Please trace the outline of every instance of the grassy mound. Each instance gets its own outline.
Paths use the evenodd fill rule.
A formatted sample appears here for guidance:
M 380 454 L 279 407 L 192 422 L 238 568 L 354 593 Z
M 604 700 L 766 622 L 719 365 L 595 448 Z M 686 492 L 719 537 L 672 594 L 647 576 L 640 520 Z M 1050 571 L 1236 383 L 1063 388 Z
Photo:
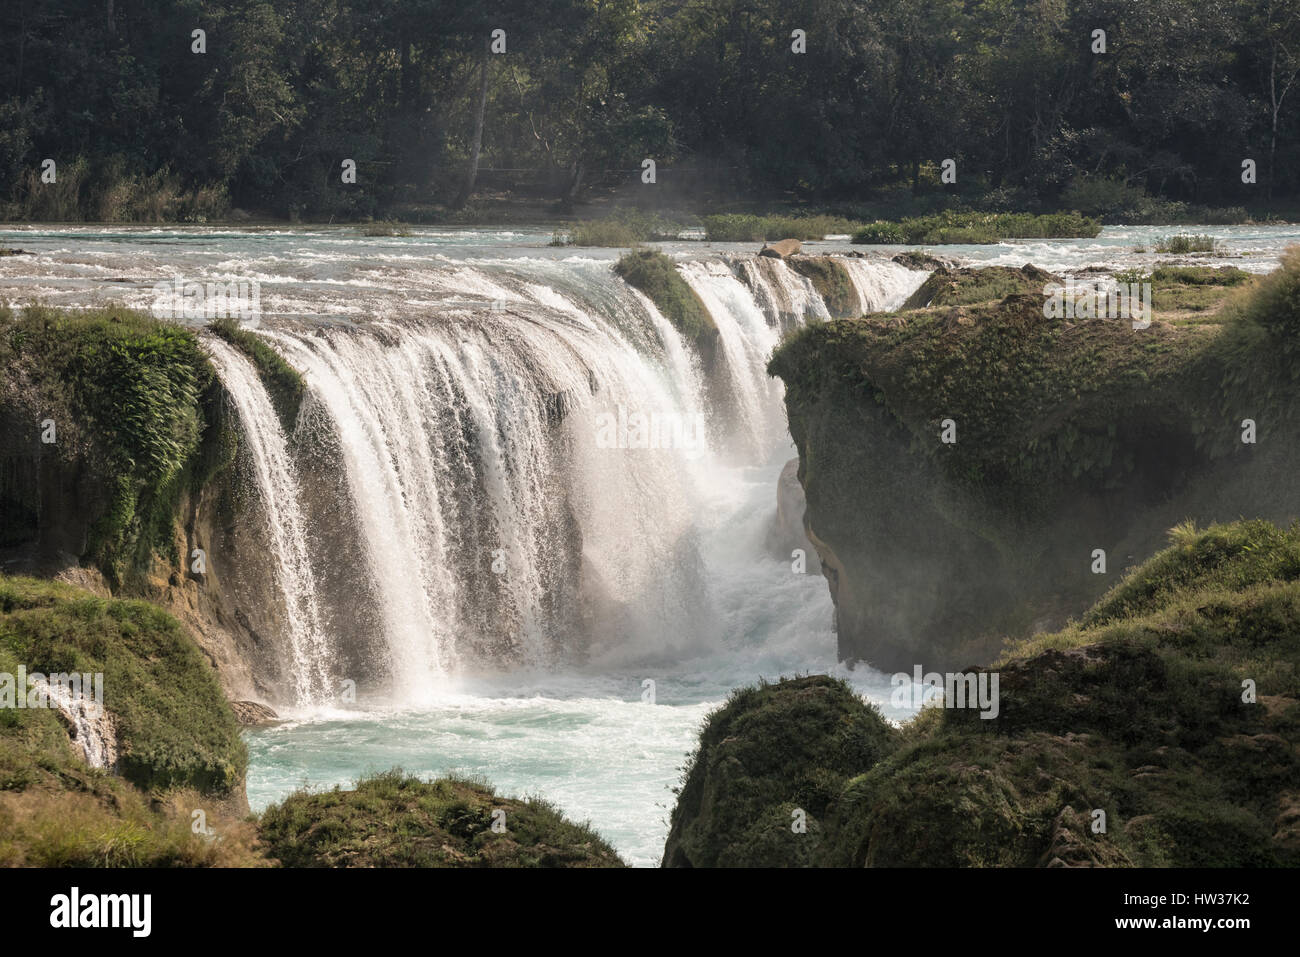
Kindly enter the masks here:
M 880 220 L 863 226 L 852 235 L 854 244 L 912 245 L 991 244 L 1004 239 L 1050 238 L 1093 238 L 1101 232 L 1101 222 L 1072 211 L 1038 215 L 1023 213 L 993 213 L 946 211 L 938 214 L 906 218 L 896 222 Z
M 868 755 L 846 757 L 844 727 L 871 714 L 859 700 L 808 702 L 807 686 L 791 681 L 741 693 L 706 725 L 688 783 L 674 812 L 670 852 L 685 833 L 709 835 L 711 862 L 724 864 L 762 858 L 767 864 L 864 866 L 1297 866 L 1300 862 L 1300 530 L 1253 521 L 1199 530 L 1185 525 L 1172 532 L 1173 544 L 1135 570 L 1076 624 L 1013 646 L 993 669 L 1000 677 L 998 717 L 989 720 L 968 709 L 928 708 L 902 730 L 885 729 Z M 808 796 L 811 782 L 821 782 L 824 807 L 816 829 L 770 841 L 757 823 Z M 802 714 L 798 734 L 761 716 L 802 705 L 820 709 L 817 718 Z M 767 776 L 750 772 L 748 755 L 789 755 L 792 741 L 798 745 L 788 773 L 774 760 Z M 725 799 L 707 804 L 694 795 L 713 792 Z
M 718 214 L 703 217 L 707 240 L 714 242 L 758 242 L 791 238 L 803 241 L 817 241 L 831 235 L 850 235 L 862 225 L 844 217 L 825 215 L 774 215 Z
M 304 377 L 261 338 L 232 319 L 217 319 L 208 325 L 209 330 L 240 350 L 252 361 L 269 395 L 286 432 L 292 432 L 306 387 Z
M 822 820 L 848 777 L 880 761 L 894 747 L 890 729 L 879 713 L 864 704 L 843 681 L 815 675 L 736 691 L 723 708 L 711 715 L 701 734 L 700 743 L 685 773 L 664 855 L 664 866 L 774 866 L 815 863 L 823 836 Z M 794 830 L 797 812 L 802 811 L 807 833 Z
M 188 787 L 223 796 L 242 785 L 248 760 L 235 718 L 219 686 L 214 671 L 179 624 L 165 612 L 145 602 L 105 599 L 61 583 L 24 578 L 0 578 L 0 671 L 15 673 L 20 663 L 31 673 L 100 672 L 104 675 L 104 707 L 115 718 L 121 775 L 143 790 Z M 12 783 L 24 774 L 24 744 L 46 741 L 58 725 L 49 709 L 0 710 L 4 752 L 3 776 Z
M 901 308 L 906 310 L 937 306 L 950 306 L 983 303 L 1017 294 L 1043 294 L 1045 286 L 1061 281 L 1050 273 L 1028 264 L 1020 269 L 1008 267 L 964 268 L 951 269 L 941 266 L 907 299 Z
M 632 250 L 619 259 L 614 268 L 617 275 L 649 297 L 668 320 L 687 338 L 699 346 L 708 347 L 717 337 L 717 327 L 704 304 L 677 271 L 671 258 L 657 250 Z
M 121 776 L 86 766 L 58 711 L 50 708 L 0 709 L 0 866 L 82 867 L 259 865 L 252 828 L 239 820 L 247 757 L 232 715 L 208 663 L 172 618 L 144 602 L 105 600 L 64 584 L 20 578 L 0 578 L 0 671 L 14 676 L 20 663 L 29 673 L 103 672 L 104 707 L 114 720 Z M 195 833 L 193 812 L 202 811 L 212 834 Z
M 524 801 L 497 797 L 486 784 L 451 777 L 424 782 L 395 770 L 361 780 L 354 791 L 300 792 L 263 812 L 259 826 L 267 855 L 290 867 L 624 867 L 613 849 L 587 826 L 571 823 L 546 802 L 535 799 Z

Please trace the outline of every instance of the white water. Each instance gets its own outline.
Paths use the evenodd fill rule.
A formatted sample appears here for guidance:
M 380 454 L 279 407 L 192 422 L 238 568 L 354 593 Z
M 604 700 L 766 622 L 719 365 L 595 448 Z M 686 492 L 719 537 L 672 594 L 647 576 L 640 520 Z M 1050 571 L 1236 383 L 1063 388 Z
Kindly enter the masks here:
M 237 409 L 257 491 L 272 548 L 273 565 L 285 610 L 284 638 L 288 641 L 294 701 L 304 705 L 318 699 L 329 688 L 330 646 L 322 624 L 302 510 L 301 494 L 283 428 L 251 362 L 232 346 L 211 335 L 203 342 Z

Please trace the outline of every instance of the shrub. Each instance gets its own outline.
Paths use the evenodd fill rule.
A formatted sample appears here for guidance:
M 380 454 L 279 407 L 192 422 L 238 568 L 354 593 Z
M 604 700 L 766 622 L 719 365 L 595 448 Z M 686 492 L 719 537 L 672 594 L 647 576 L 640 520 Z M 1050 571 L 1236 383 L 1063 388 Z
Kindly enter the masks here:
M 1169 237 L 1165 237 L 1155 244 L 1156 253 L 1175 254 L 1202 253 L 1212 253 L 1216 251 L 1216 242 L 1211 236 L 1203 234 L 1199 235 L 1180 234 Z

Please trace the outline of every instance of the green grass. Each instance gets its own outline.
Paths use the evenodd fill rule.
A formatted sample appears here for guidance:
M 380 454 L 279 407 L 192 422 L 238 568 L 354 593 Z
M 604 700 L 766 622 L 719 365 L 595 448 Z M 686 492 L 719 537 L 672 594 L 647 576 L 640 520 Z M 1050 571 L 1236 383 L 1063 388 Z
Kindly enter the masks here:
M 298 792 L 262 813 L 258 826 L 267 856 L 288 867 L 618 867 L 625 866 L 611 847 L 585 824 L 571 823 L 547 802 L 532 798 L 524 801 L 499 797 L 483 782 L 453 777 L 422 781 L 397 769 L 362 779 L 352 791 Z M 494 830 L 494 812 L 505 812 L 497 817 L 505 831 Z
M 615 273 L 645 294 L 684 337 L 706 348 L 717 335 L 716 325 L 704 304 L 677 271 L 672 259 L 657 250 L 632 250 L 617 261 L 614 267 Z
M 898 222 L 878 221 L 866 224 L 854 232 L 852 241 L 857 244 L 909 245 L 990 244 L 1006 239 L 1049 238 L 1093 238 L 1101 232 L 1101 222 L 1073 212 L 1064 212 L 1038 215 L 1026 213 L 991 213 L 948 211 L 931 215 L 906 218 Z
M 408 237 L 414 234 L 408 224 L 392 220 L 378 221 L 364 225 L 361 230 L 363 236 L 370 237 Z
M 248 759 L 235 719 L 218 684 L 213 668 L 174 618 L 147 602 L 104 599 L 64 584 L 20 577 L 0 578 L 0 671 L 14 673 L 20 663 L 31 673 L 87 672 L 104 674 L 104 705 L 116 721 L 121 775 L 142 790 L 187 787 L 221 796 L 242 785 Z M 50 727 L 52 711 L 38 710 L 0 711 L 0 733 L 7 741 L 48 742 L 57 726 Z M 23 773 L 9 760 L 0 777 Z
M 829 235 L 850 235 L 862 224 L 839 216 L 823 215 L 776 215 L 716 214 L 703 217 L 707 240 L 714 242 L 750 242 L 777 241 L 790 238 L 806 241 L 822 240 Z
M 685 227 L 656 213 L 643 211 L 632 206 L 614 211 L 607 218 L 582 221 L 557 228 L 554 232 L 550 246 L 608 247 L 633 247 L 645 242 L 675 239 Z
M 998 266 L 950 269 L 940 265 L 900 308 L 905 310 L 929 307 L 970 305 L 1002 299 L 1009 295 L 1028 294 L 1042 295 L 1047 285 L 1058 282 L 1057 277 L 1031 266 L 1018 269 Z

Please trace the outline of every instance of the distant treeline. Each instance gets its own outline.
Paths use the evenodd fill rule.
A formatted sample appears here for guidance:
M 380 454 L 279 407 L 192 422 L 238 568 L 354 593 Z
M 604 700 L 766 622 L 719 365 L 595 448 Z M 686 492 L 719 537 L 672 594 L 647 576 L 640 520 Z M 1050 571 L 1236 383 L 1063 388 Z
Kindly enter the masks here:
M 1186 205 L 1261 208 L 1300 197 L 1300 88 L 1300 0 L 603 0 L 8 0 L 0 6 L 0 212 L 5 218 L 203 220 L 237 207 L 286 217 L 371 217 L 439 204 L 458 209 L 478 197 L 523 196 L 572 204 L 610 187 L 642 188 L 642 161 L 653 158 L 661 196 L 718 203 L 747 199 L 832 205 L 888 194 L 948 193 L 991 209 L 1040 210 L 1066 205 L 1082 212 L 1140 219 L 1151 196 Z M 943 160 L 955 159 L 956 183 L 941 183 Z M 1243 161 L 1254 160 L 1257 183 L 1243 183 Z M 45 159 L 56 160 L 54 184 L 40 178 Z M 344 182 L 344 160 L 356 161 L 356 183 Z

